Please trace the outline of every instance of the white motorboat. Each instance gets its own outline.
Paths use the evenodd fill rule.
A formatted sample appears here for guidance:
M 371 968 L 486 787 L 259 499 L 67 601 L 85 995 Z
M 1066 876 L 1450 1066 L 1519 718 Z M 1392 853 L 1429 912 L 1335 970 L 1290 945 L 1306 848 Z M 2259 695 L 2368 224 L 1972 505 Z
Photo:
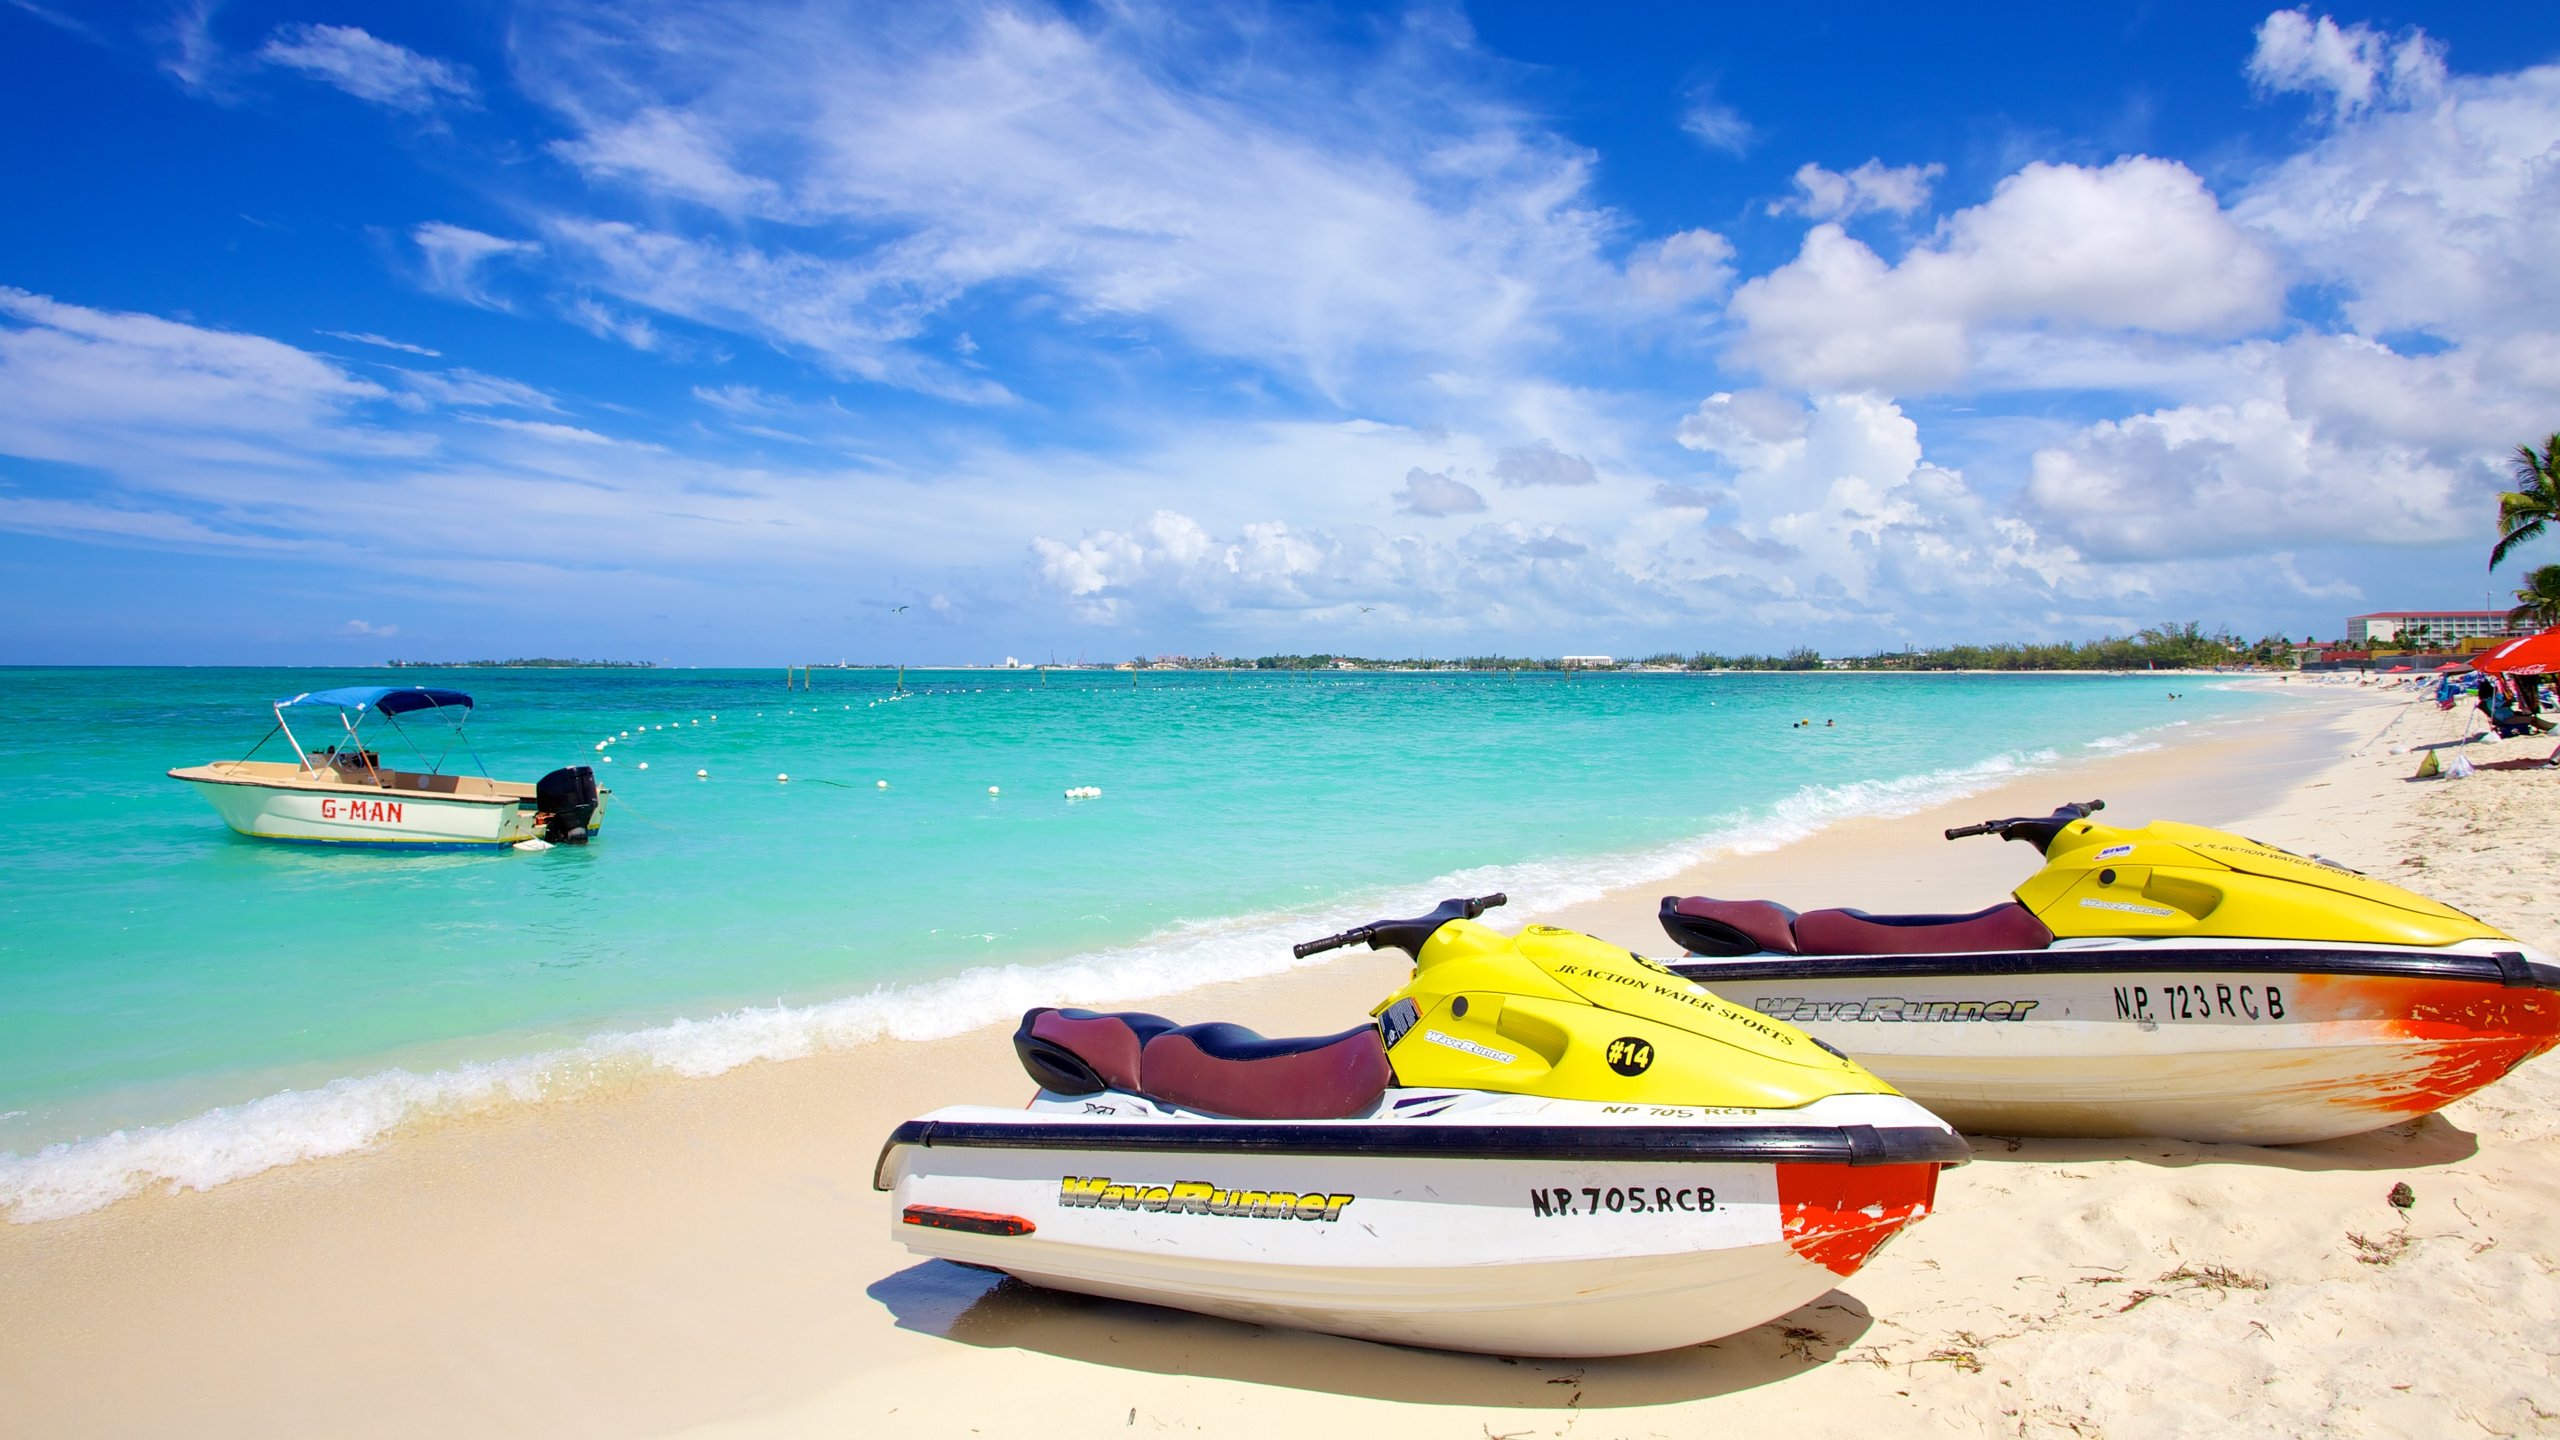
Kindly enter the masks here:
M 1796 1031 L 1722 1003 L 1633 956 L 1585 936 L 1534 926 L 1515 939 L 1468 922 L 1457 901 L 1426 918 L 1367 927 L 1350 935 L 1417 951 L 1415 980 L 1378 1009 L 1378 1021 L 1334 1036 L 1273 1041 L 1228 1024 L 1178 1026 L 1157 1016 L 1040 1009 L 1027 1014 L 1015 1044 L 1040 1091 L 1027 1109 L 951 1106 L 900 1126 L 881 1151 L 874 1184 L 892 1193 L 892 1233 L 921 1253 L 1001 1270 L 1040 1285 L 1384 1341 L 1516 1355 L 1584 1356 L 1641 1353 L 1711 1340 L 1768 1321 L 1828 1292 L 1933 1203 L 1937 1172 L 1970 1152 L 1941 1120 Z
M 307 692 L 273 702 L 277 725 L 246 758 L 172 769 L 166 773 L 195 787 L 234 831 L 254 838 L 305 843 L 422 848 L 464 848 L 514 845 L 531 840 L 578 845 L 597 832 L 609 792 L 598 787 L 589 766 L 563 767 L 530 784 L 448 772 L 420 752 L 423 770 L 386 766 L 360 733 L 367 719 L 378 717 L 398 731 L 398 716 L 428 711 L 447 718 L 456 735 L 474 704 L 463 692 L 425 687 L 359 686 Z M 328 746 L 314 751 L 294 732 L 290 711 L 331 712 L 342 730 Z M 297 756 L 294 762 L 256 760 L 255 751 L 280 733 Z
M 1964 915 L 1877 915 L 1855 910 L 1794 911 L 1767 901 L 1665 896 L 1661 923 L 1691 954 L 1672 968 L 1725 998 L 1836 1045 L 1966 1132 L 2054 1136 L 2143 1136 L 2279 1144 L 2338 1138 L 2429 1113 L 2479 1090 L 2560 1040 L 2560 961 L 2456 909 L 2347 870 L 2223 832 L 2164 821 L 2130 829 L 2090 823 L 2090 802 L 2038 816 L 1956 829 L 2035 843 L 2048 859 L 2011 902 Z

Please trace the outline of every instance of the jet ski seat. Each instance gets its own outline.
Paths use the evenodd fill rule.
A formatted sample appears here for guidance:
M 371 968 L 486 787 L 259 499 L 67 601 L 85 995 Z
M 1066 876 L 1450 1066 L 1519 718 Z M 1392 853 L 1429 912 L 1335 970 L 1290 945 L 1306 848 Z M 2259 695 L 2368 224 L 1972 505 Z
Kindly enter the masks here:
M 1766 953 L 1813 956 L 1840 955 L 1934 954 L 1983 951 L 2042 950 L 2051 944 L 2055 936 L 2033 913 L 2014 901 L 1962 915 L 1873 915 L 1855 909 L 1826 909 L 1799 913 L 1768 901 L 1723 901 L 1705 897 L 1664 897 L 1659 915 L 1668 935 L 1696 954 L 1725 958 Z
M 1045 1089 L 1064 1095 L 1093 1094 L 1108 1089 L 1137 1094 L 1177 1107 L 1246 1119 L 1336 1119 L 1364 1113 L 1375 1105 L 1393 1076 L 1374 1024 L 1330 1036 L 1271 1039 L 1238 1025 L 1217 1022 L 1180 1027 L 1160 1016 L 1135 1012 L 1110 1014 L 1043 1007 L 1027 1011 L 1014 1043 L 1027 1072 Z
M 1376 1104 L 1393 1077 L 1377 1027 L 1369 1023 L 1333 1036 L 1269 1039 L 1239 1025 L 1214 1022 L 1173 1029 L 1148 1041 L 1143 1051 L 1145 1094 L 1184 1108 L 1249 1119 L 1340 1119 L 1366 1112 Z
M 1149 1039 L 1179 1027 L 1170 1019 L 1140 1012 L 1100 1013 L 1085 1010 L 1041 1007 L 1027 1011 L 1014 1037 L 1015 1049 L 1029 1075 L 1046 1090 L 1065 1095 L 1091 1094 L 1108 1089 L 1139 1093 L 1142 1050 Z

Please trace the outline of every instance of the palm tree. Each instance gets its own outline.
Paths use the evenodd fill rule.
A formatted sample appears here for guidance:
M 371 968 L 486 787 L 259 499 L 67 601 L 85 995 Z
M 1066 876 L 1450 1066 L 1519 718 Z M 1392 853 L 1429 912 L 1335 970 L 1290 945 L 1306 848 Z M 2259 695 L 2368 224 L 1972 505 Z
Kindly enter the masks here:
M 2539 627 L 2560 626 L 2560 564 L 2541 566 L 2527 574 L 2525 587 L 2513 592 L 2519 604 L 2507 614 L 2511 625 L 2530 624 Z
M 2521 445 L 2516 450 L 2515 476 L 2519 489 L 2499 495 L 2499 538 L 2493 549 L 2488 566 L 2493 570 L 2515 546 L 2543 535 L 2548 522 L 2560 517 L 2560 433 L 2552 434 L 2538 454 L 2531 445 Z

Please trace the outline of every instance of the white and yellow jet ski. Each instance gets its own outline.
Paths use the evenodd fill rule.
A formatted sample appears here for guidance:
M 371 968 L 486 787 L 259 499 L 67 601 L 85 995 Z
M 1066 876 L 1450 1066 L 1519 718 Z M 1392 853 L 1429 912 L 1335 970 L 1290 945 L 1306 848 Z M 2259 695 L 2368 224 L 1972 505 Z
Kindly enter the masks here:
M 1723 1002 L 1658 966 L 1581 934 L 1535 926 L 1509 938 L 1473 921 L 1499 897 L 1450 901 L 1421 919 L 1380 922 L 1297 947 L 1301 956 L 1362 941 L 1415 954 L 1414 976 L 1362 1026 L 1330 1037 L 1268 1040 L 1238 1026 L 1063 1009 L 1031 1010 L 1014 1039 L 1039 1092 L 1026 1109 L 947 1107 L 898 1127 L 877 1161 L 897 1237 L 919 1253 L 1001 1270 L 1040 1285 L 1398 1343 L 1541 1357 L 1639 1353 L 1702 1342 L 1757 1325 L 1823 1295 L 1932 1204 L 1938 1170 L 1969 1153 L 1945 1123 L 1797 1029 Z
M 1949 830 L 1948 839 L 1988 833 L 2037 845 L 2047 861 L 2006 903 L 1963 915 L 1878 915 L 1850 909 L 1797 912 L 1767 901 L 1665 896 L 1659 918 L 1691 955 L 1673 967 L 1721 996 L 1835 1044 L 1967 1132 L 2059 1136 L 2149 1136 L 2275 1144 L 2331 1139 L 2426 1114 L 2477 1091 L 2560 1040 L 2560 961 L 2454 908 L 2336 866 L 2216 830 L 2164 821 L 2129 829 L 2090 821 L 2103 801 Z

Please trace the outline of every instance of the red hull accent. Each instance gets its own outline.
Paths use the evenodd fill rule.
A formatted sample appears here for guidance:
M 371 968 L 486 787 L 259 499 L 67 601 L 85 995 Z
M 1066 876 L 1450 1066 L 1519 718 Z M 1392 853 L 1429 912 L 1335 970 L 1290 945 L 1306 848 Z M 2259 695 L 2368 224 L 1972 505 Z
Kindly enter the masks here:
M 1776 1167 L 1781 1228 L 1792 1250 L 1844 1277 L 1857 1271 L 1890 1238 L 1931 1208 L 1939 1166 L 1927 1164 L 1856 1167 L 1837 1164 L 1780 1164 Z

